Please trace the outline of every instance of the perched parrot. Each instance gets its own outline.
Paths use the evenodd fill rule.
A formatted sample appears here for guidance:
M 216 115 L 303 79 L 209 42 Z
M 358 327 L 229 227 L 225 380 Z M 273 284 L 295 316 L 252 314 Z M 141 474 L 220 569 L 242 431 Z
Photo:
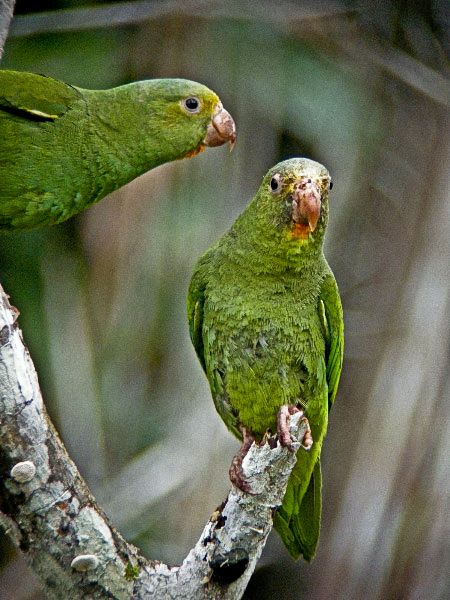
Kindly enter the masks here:
M 226 234 L 200 258 L 194 270 L 188 293 L 187 306 L 190 335 L 195 349 L 209 382 L 216 409 L 229 429 L 244 443 L 230 466 L 230 479 L 242 490 L 251 491 L 242 471 L 242 459 L 253 441 L 260 442 L 267 431 L 277 432 L 282 445 L 290 447 L 292 443 L 288 427 L 289 415 L 302 410 L 310 428 L 297 455 L 298 460 L 290 478 L 282 506 L 275 512 L 274 525 L 292 558 L 302 555 L 308 562 L 313 558 L 319 538 L 321 511 L 321 479 L 320 458 L 322 443 L 327 427 L 328 413 L 336 394 L 343 360 L 343 318 L 340 297 L 334 276 L 323 254 L 323 243 L 328 217 L 328 195 L 331 185 L 329 173 L 321 164 L 305 158 L 294 158 L 277 164 L 266 174 L 254 199 Z
M 0 70 L 0 230 L 7 231 L 25 230 L 64 221 L 150 169 L 169 161 L 194 155 L 208 146 L 217 146 L 229 141 L 232 147 L 236 137 L 234 121 L 222 105 L 217 95 L 205 86 L 195 82 L 179 79 L 159 79 L 140 81 L 107 90 L 85 90 L 45 76 L 30 73 Z

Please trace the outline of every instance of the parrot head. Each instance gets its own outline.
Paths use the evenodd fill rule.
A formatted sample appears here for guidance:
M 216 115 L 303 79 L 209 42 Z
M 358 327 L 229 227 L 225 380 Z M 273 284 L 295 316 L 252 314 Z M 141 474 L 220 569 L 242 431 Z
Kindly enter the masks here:
M 229 142 L 232 150 L 236 139 L 236 127 L 231 115 L 226 111 L 217 95 L 207 87 L 197 82 L 181 79 L 155 79 L 137 83 L 142 86 L 142 102 L 146 103 L 150 118 L 149 123 L 156 122 L 160 128 L 164 123 L 164 133 L 161 138 L 166 148 L 172 142 L 177 151 L 184 147 L 187 151 L 181 154 L 181 158 L 186 158 L 203 151 L 205 147 L 214 147 Z
M 299 239 L 304 245 L 316 239 L 321 241 L 325 232 L 328 216 L 328 193 L 332 185 L 329 174 L 326 168 L 320 164 L 307 158 L 294 158 L 278 163 L 265 175 L 256 198 L 258 213 L 266 225 L 280 233 L 284 239 L 295 241 Z

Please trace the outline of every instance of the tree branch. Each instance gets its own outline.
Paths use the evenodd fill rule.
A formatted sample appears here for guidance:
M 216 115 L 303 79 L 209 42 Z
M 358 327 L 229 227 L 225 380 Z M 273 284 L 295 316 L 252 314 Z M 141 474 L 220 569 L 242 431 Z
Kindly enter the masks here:
M 272 437 L 262 446 L 253 445 L 243 463 L 244 473 L 250 483 L 253 495 L 232 488 L 225 502 L 212 516 L 196 545 L 190 552 L 180 567 L 173 567 L 141 557 L 134 546 L 126 542 L 98 506 L 64 447 L 46 412 L 38 385 L 37 376 L 17 323 L 18 311 L 11 306 L 0 285 L 0 523 L 19 548 L 44 586 L 49 597 L 61 599 L 93 598 L 144 599 L 156 594 L 158 598 L 237 599 L 241 597 L 259 558 L 271 528 L 273 510 L 281 504 L 289 477 L 296 460 L 295 454 L 279 446 Z M 296 414 L 291 421 L 291 433 L 294 440 L 302 439 L 306 429 Z
M 15 20 L 10 33 L 10 37 L 24 37 L 48 32 L 79 31 L 89 29 L 137 24 L 153 19 L 175 15 L 183 16 L 221 19 L 258 20 L 264 22 L 286 23 L 292 26 L 292 21 L 337 15 L 348 14 L 349 10 L 346 5 L 341 6 L 337 3 L 303 3 L 297 6 L 291 2 L 278 2 L 275 10 L 272 0 L 260 0 L 257 4 L 251 0 L 225 3 L 221 0 L 192 0 L 188 4 L 183 0 L 130 0 L 97 6 L 80 7 L 19 15 Z
M 0 59 L 3 54 L 3 50 L 10 24 L 12 19 L 15 2 L 15 0 L 0 0 Z
M 1 289 L 0 314 L 0 472 L 0 504 L 1 522 L 14 543 L 20 548 L 33 570 L 43 583 L 50 597 L 59 598 L 80 598 L 89 590 L 93 598 L 105 597 L 103 592 L 108 591 L 118 598 L 130 598 L 134 583 L 125 579 L 124 570 L 127 563 L 135 564 L 139 561 L 136 549 L 125 542 L 111 526 L 91 495 L 66 451 L 46 413 L 33 364 L 23 342 L 21 332 L 16 323 L 17 311 L 12 308 Z M 96 556 L 101 566 L 87 575 L 73 570 L 71 564 L 78 554 Z M 33 463 L 35 474 L 29 479 L 23 477 L 24 462 Z

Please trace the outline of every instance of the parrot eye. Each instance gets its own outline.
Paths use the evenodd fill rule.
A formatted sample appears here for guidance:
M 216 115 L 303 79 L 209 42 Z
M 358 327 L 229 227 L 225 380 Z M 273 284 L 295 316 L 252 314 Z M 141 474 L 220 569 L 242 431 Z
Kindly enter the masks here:
M 195 97 L 190 97 L 186 99 L 185 99 L 181 102 L 182 108 L 187 112 L 191 114 L 194 114 L 200 112 L 201 107 L 201 103 L 199 99 Z
M 282 188 L 282 179 L 281 175 L 277 173 L 271 178 L 269 186 L 270 188 L 271 193 L 275 195 L 281 192 Z
M 329 188 L 331 191 L 333 187 L 333 183 L 330 179 Z

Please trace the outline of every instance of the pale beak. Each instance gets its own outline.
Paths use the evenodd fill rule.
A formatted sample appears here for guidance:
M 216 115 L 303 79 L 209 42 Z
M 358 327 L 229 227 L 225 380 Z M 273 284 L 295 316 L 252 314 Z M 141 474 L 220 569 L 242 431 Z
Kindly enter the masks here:
M 236 140 L 236 129 L 234 121 L 230 114 L 224 109 L 221 102 L 219 102 L 211 121 L 207 127 L 207 132 L 203 141 L 203 145 L 212 147 L 219 146 L 229 141 L 230 143 L 230 152 L 233 148 Z
M 292 196 L 293 216 L 293 220 L 298 223 L 308 224 L 312 232 L 315 230 L 320 215 L 321 205 L 321 197 L 320 188 L 317 182 L 306 177 L 304 177 L 295 184 Z

